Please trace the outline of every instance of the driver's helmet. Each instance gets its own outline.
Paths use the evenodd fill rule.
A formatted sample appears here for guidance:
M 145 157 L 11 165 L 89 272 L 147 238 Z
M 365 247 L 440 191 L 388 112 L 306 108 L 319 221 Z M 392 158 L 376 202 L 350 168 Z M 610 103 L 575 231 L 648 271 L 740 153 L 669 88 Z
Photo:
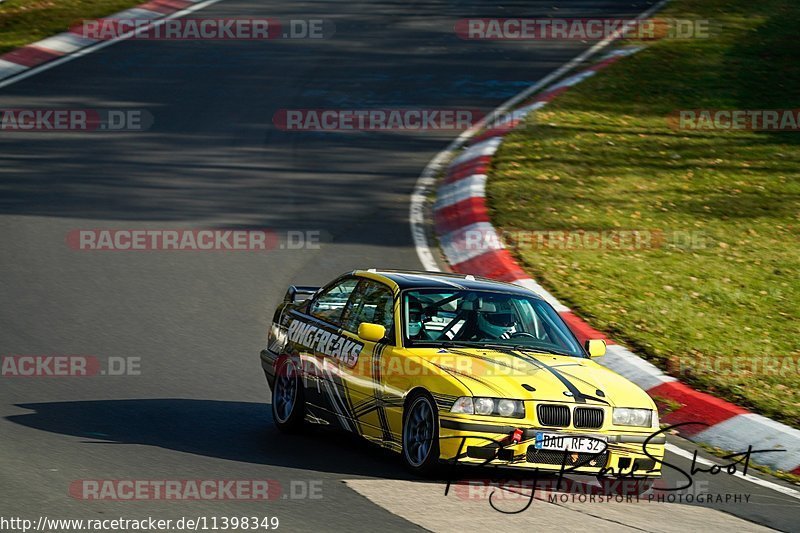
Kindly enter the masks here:
M 423 322 L 423 307 L 419 300 L 415 298 L 409 298 L 408 305 L 408 317 L 407 330 L 409 338 L 414 338 L 421 333 Z
M 506 310 L 500 310 L 492 303 L 482 305 L 477 314 L 477 322 L 478 328 L 488 336 L 492 338 L 500 338 L 514 330 L 515 322 L 513 313 Z

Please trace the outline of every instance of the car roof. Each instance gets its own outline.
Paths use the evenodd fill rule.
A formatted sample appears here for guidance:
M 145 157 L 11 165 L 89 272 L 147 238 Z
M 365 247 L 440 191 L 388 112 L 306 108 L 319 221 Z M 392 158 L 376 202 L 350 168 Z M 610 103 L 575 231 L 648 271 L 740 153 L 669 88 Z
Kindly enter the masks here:
M 488 291 L 498 291 L 523 295 L 527 297 L 533 297 L 541 299 L 539 295 L 519 285 L 498 281 L 483 277 L 463 274 L 407 270 L 381 269 L 355 270 L 356 275 L 367 273 L 376 274 L 390 280 L 396 284 L 400 290 L 425 288 L 483 290 Z

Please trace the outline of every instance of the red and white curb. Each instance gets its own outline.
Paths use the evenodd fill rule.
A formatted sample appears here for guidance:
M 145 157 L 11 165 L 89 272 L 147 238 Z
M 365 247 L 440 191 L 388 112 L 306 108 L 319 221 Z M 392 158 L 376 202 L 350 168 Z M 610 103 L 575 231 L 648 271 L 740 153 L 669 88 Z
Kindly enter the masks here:
M 485 198 L 487 174 L 492 158 L 506 134 L 514 129 L 527 114 L 542 107 L 570 88 L 624 57 L 636 52 L 637 47 L 612 51 L 594 65 L 546 88 L 533 99 L 531 104 L 509 113 L 502 122 L 472 139 L 460 153 L 450 162 L 436 191 L 436 201 L 433 207 L 434 228 L 444 256 L 454 271 L 467 274 L 475 274 L 521 285 L 539 294 L 559 312 L 582 343 L 589 338 L 604 338 L 608 345 L 607 354 L 600 362 L 637 384 L 658 400 L 662 398 L 680 406 L 661 417 L 664 423 L 699 422 L 707 425 L 689 425 L 679 428 L 680 435 L 690 439 L 727 450 L 740 450 L 743 445 L 752 445 L 754 450 L 786 450 L 782 452 L 758 454 L 756 462 L 784 471 L 800 474 L 800 431 L 762 416 L 710 395 L 692 389 L 594 329 L 527 275 L 503 246 L 489 219 Z M 469 235 L 481 235 L 480 246 L 470 246 Z
M 0 88 L 25 78 L 36 72 L 82 55 L 90 51 L 130 37 L 139 31 L 145 31 L 144 27 L 107 40 L 90 38 L 82 34 L 82 30 L 80 25 L 70 30 L 11 51 L 0 56 Z M 172 18 L 201 9 L 221 0 L 152 0 L 138 6 L 104 17 L 104 20 L 151 20 L 155 23 Z

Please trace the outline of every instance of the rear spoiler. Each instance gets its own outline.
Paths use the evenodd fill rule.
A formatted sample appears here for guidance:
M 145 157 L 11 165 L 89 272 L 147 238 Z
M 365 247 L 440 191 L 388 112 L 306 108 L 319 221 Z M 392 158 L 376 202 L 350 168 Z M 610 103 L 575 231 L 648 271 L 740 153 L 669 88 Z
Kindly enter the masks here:
M 307 286 L 296 286 L 294 285 L 289 287 L 284 298 L 284 302 L 289 303 L 298 303 L 309 299 L 313 297 L 319 289 L 319 287 Z

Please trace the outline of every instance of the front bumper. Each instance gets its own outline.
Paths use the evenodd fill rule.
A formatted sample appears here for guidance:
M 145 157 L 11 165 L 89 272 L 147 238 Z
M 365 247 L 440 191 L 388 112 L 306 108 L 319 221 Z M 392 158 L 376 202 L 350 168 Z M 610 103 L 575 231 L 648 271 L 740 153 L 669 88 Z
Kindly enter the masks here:
M 620 431 L 594 431 L 567 429 L 538 428 L 485 423 L 442 416 L 440 420 L 440 457 L 443 461 L 467 464 L 501 466 L 539 470 L 549 472 L 565 471 L 580 474 L 598 474 L 602 471 L 607 476 L 659 477 L 666 439 L 663 434 L 657 435 L 645 444 L 650 433 L 636 433 Z M 535 448 L 535 434 L 540 431 L 576 436 L 604 437 L 608 442 L 606 449 L 596 454 L 540 450 Z M 521 430 L 519 443 L 511 440 L 515 430 Z

